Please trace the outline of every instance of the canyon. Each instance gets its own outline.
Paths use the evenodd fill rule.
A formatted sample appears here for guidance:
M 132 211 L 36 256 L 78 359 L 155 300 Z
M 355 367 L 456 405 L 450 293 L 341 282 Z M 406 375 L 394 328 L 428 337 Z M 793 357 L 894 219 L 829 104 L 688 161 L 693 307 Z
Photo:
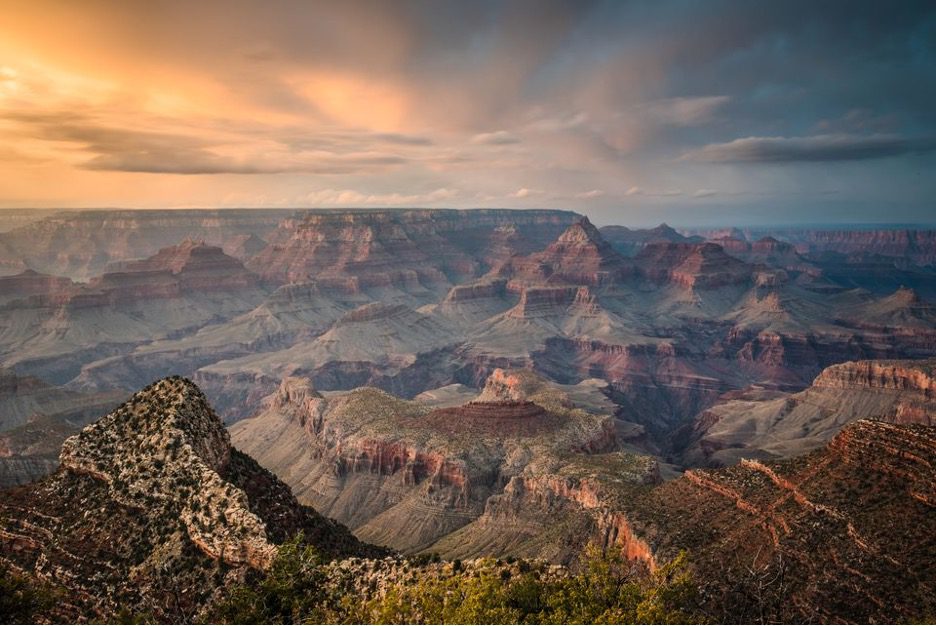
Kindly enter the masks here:
M 407 209 L 327 211 L 76 211 L 12 217 L 0 233 L 0 472 L 5 526 L 0 560 L 79 593 L 62 615 L 108 615 L 121 601 L 189 620 L 193 606 L 178 606 L 154 567 L 174 567 L 203 603 L 219 588 L 195 579 L 243 581 L 268 570 L 277 546 L 301 529 L 331 557 L 397 552 L 471 561 L 486 556 L 538 559 L 575 568 L 588 544 L 620 551 L 652 572 L 686 549 L 696 569 L 725 572 L 704 591 L 710 603 L 752 594 L 752 575 L 788 583 L 760 600 L 784 620 L 883 620 L 883 594 L 894 592 L 899 615 L 924 616 L 927 570 L 910 556 L 933 547 L 912 537 L 911 526 L 932 530 L 936 265 L 931 230 L 696 229 L 599 227 L 569 211 Z M 133 561 L 120 561 L 104 545 L 112 536 L 132 547 Z M 85 527 L 76 510 L 111 516 Z M 120 587 L 131 572 L 140 592 Z M 185 497 L 165 491 L 178 480 Z
M 770 393 L 802 392 L 825 367 L 851 360 L 932 357 L 936 352 L 936 316 L 929 293 L 934 272 L 924 256 L 910 258 L 888 274 L 887 286 L 911 271 L 917 281 L 885 292 L 858 287 L 817 256 L 841 251 L 801 247 L 802 233 L 792 242 L 735 231 L 685 236 L 664 225 L 647 231 L 607 226 L 599 229 L 571 211 L 456 210 L 390 211 L 170 211 L 54 213 L 0 233 L 14 260 L 28 267 L 0 279 L 0 364 L 20 375 L 37 377 L 56 387 L 87 394 L 128 393 L 160 377 L 180 373 L 198 382 L 227 423 L 256 415 L 285 377 L 307 377 L 315 389 L 342 392 L 369 385 L 406 399 L 453 384 L 479 390 L 496 368 L 528 368 L 564 386 L 603 379 L 616 421 L 642 427 L 640 450 L 668 462 L 682 463 L 677 434 L 724 395 L 753 388 Z M 86 241 L 81 251 L 102 262 L 79 263 L 60 248 L 67 229 Z M 898 238 L 881 252 L 903 251 Z

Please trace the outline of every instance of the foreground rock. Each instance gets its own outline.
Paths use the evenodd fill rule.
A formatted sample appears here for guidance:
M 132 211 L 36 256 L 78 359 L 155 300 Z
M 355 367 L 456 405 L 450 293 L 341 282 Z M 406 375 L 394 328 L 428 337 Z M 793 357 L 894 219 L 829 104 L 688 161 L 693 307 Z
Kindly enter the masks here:
M 715 621 L 771 621 L 801 623 L 926 621 L 936 607 L 936 427 L 918 424 L 898 425 L 860 419 L 847 427 L 821 450 L 788 461 L 763 463 L 752 459 L 722 470 L 694 470 L 643 495 L 631 492 L 626 507 L 656 555 L 663 558 L 687 548 L 698 572 L 704 572 L 703 598 L 724 611 Z
M 379 553 L 359 543 L 345 528 L 298 504 L 287 487 L 247 456 L 230 447 L 228 435 L 196 386 L 182 378 L 169 378 L 144 389 L 109 414 L 64 443 L 59 471 L 41 482 L 7 491 L 0 500 L 0 561 L 67 591 L 69 599 L 54 610 L 56 619 L 107 619 L 119 610 L 148 613 L 165 620 L 190 620 L 219 587 L 269 567 L 276 552 L 276 545 L 300 531 L 326 555 Z

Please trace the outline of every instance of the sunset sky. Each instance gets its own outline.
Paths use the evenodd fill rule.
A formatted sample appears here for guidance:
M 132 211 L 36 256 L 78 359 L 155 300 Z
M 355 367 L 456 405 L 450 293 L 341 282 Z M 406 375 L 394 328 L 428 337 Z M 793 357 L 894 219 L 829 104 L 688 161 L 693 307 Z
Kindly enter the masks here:
M 795 222 L 936 222 L 936 10 L 934 2 L 420 2 L 61 2 L 0 0 L 0 207 L 303 207 L 396 206 L 569 208 L 587 213 L 601 223 L 745 224 Z

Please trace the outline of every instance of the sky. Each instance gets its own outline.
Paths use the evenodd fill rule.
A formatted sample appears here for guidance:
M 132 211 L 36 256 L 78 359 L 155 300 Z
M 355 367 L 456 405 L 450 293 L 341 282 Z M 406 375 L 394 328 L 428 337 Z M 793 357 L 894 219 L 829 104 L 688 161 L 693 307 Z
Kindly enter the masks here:
M 497 207 L 574 209 L 598 223 L 700 225 L 815 223 L 936 223 L 936 4 L 929 2 L 584 1 L 213 2 L 0 0 L 0 207 Z

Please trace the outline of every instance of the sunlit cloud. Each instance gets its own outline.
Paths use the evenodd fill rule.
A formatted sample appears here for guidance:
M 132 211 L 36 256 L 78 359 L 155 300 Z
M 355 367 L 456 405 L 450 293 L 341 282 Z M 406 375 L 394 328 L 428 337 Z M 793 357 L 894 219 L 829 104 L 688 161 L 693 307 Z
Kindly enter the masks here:
M 505 197 L 518 199 L 522 199 L 544 194 L 545 192 L 541 190 L 531 189 L 524 187 L 510 193 Z
M 379 194 L 365 193 L 349 189 L 341 190 L 328 189 L 311 192 L 302 198 L 302 204 L 312 207 L 321 207 L 344 206 L 350 207 L 379 206 L 385 206 L 389 207 L 404 206 L 434 205 L 442 202 L 449 201 L 459 196 L 459 191 L 452 189 L 440 188 L 427 193 L 415 194 L 408 194 L 391 193 Z
M 493 132 L 476 134 L 471 139 L 471 143 L 475 144 L 490 145 L 507 145 L 520 143 L 520 139 L 514 135 L 502 130 Z

